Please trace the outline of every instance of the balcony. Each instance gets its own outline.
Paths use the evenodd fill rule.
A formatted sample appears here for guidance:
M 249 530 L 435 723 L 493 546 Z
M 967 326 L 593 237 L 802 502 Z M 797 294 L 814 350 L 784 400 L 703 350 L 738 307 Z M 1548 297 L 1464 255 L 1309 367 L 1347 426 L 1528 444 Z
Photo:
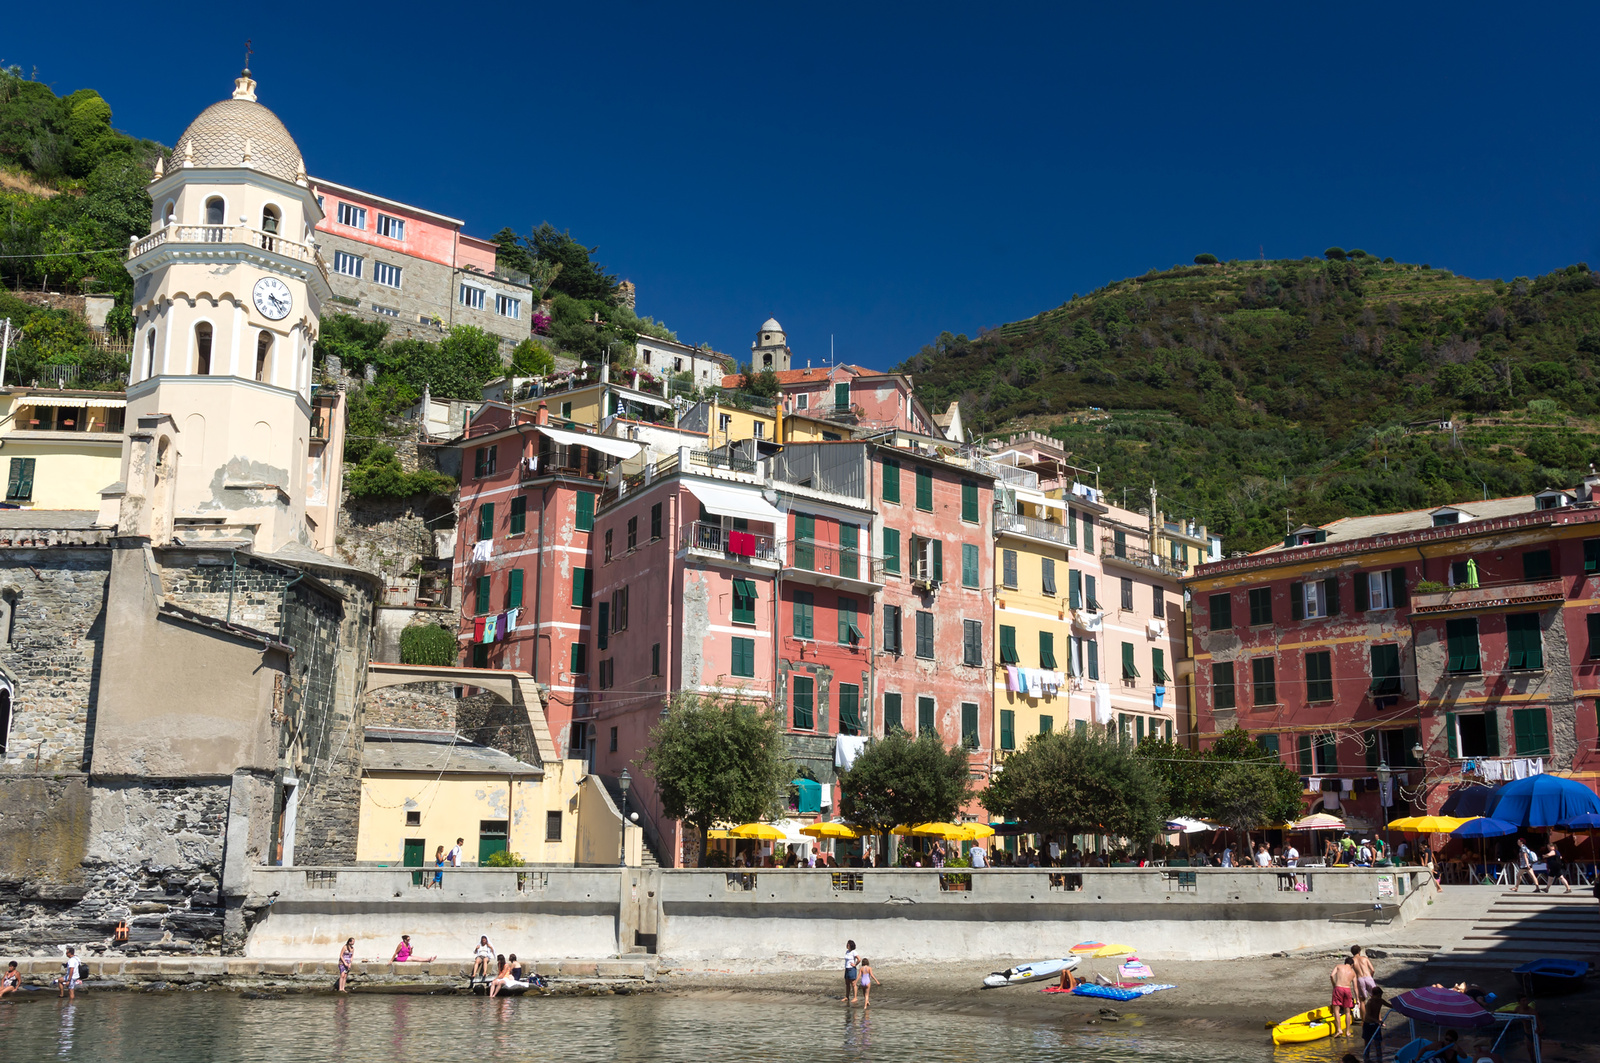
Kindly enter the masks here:
M 995 514 L 995 534 L 1011 533 L 1045 541 L 1063 547 L 1069 546 L 1069 530 L 1065 525 L 1032 517 L 997 510 Z
M 1174 577 L 1182 577 L 1189 567 L 1186 561 L 1154 554 L 1146 547 L 1129 543 L 1112 542 L 1101 542 L 1100 555 L 1103 561 L 1115 564 L 1121 564 Z
M 683 527 L 680 534 L 679 548 L 687 550 L 694 556 L 733 563 L 766 566 L 777 565 L 779 558 L 777 543 L 773 536 L 747 532 L 736 532 L 717 523 L 696 521 Z M 742 544 L 734 541 L 732 536 L 743 536 Z M 739 546 L 740 553 L 729 547 Z M 742 552 L 748 547 L 749 553 Z
M 1529 580 L 1511 580 L 1480 584 L 1476 587 L 1447 587 L 1437 591 L 1414 590 L 1411 597 L 1412 613 L 1417 614 L 1442 614 L 1492 611 L 1522 606 L 1564 601 L 1566 596 L 1563 579 L 1553 576 L 1545 579 Z
M 128 256 L 130 262 L 164 246 L 181 245 L 198 247 L 245 246 L 260 249 L 290 260 L 314 265 L 324 280 L 328 282 L 328 269 L 315 246 L 288 239 L 282 235 L 246 225 L 191 225 L 169 224 L 153 233 L 130 241 Z
M 874 563 L 858 550 L 842 550 L 835 545 L 791 540 L 783 545 L 783 579 L 868 594 L 882 588 L 881 578 Z

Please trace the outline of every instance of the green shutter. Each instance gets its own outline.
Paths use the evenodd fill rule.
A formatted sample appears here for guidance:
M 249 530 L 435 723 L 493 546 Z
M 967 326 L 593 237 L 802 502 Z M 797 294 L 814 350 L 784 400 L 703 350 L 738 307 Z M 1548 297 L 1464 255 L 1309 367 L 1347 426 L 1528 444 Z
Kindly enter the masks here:
M 1019 658 L 1016 647 L 1016 630 L 1014 626 L 1008 625 L 1000 625 L 999 629 L 1000 635 L 1000 643 L 1001 661 L 1005 664 L 1019 664 Z
M 883 700 L 884 732 L 886 735 L 896 730 L 904 730 L 902 716 L 902 702 L 901 695 L 897 693 L 884 693 Z
M 859 578 L 859 527 L 853 524 L 841 523 L 839 528 L 840 534 L 840 576 L 853 579 Z
M 979 548 L 976 544 L 962 543 L 962 583 L 963 587 L 977 588 L 979 584 Z
M 582 531 L 590 531 L 593 527 L 595 504 L 595 494 L 585 491 L 578 491 L 576 499 L 576 529 Z
M 1069 607 L 1075 610 L 1082 607 L 1081 572 L 1075 569 L 1069 569 Z
M 1447 756 L 1451 759 L 1458 758 L 1457 714 L 1453 712 L 1446 712 L 1445 717 L 1445 722 L 1447 741 Z
M 810 592 L 796 592 L 794 596 L 793 615 L 794 638 L 810 639 L 814 637 L 813 619 L 814 615 L 814 595 Z
M 1478 671 L 1481 666 L 1478 639 L 1478 626 L 1476 618 L 1447 619 L 1446 628 L 1448 649 L 1447 671 L 1454 673 L 1468 673 Z
M 519 568 L 510 571 L 506 600 L 506 609 L 517 608 L 521 606 L 523 598 L 523 570 Z
M 486 502 L 480 506 L 478 516 L 478 540 L 493 539 L 494 519 L 494 503 Z
M 791 675 L 793 711 L 793 728 L 801 730 L 810 730 L 814 728 L 814 679 Z
M 755 624 L 755 603 L 757 596 L 754 580 L 734 579 L 732 583 L 733 587 L 733 601 L 732 622 L 737 623 Z
M 839 723 L 841 732 L 849 734 L 859 734 L 861 730 L 859 703 L 859 686 L 852 684 L 839 684 Z
M 7 500 L 21 502 L 31 501 L 37 459 L 30 457 L 15 457 L 10 460 Z
M 526 529 L 526 504 L 527 500 L 525 496 L 517 496 L 512 499 L 510 505 L 510 534 L 524 534 Z
M 935 718 L 935 700 L 930 697 L 918 697 L 918 717 L 919 733 L 936 733 Z
M 978 485 L 971 481 L 962 481 L 962 520 L 966 522 L 977 523 L 979 519 L 979 504 Z
M 1585 573 L 1593 573 L 1600 572 L 1600 539 L 1589 539 L 1584 541 L 1584 562 L 1583 569 Z
M 1515 742 L 1514 752 L 1518 756 L 1549 756 L 1550 752 L 1547 713 L 1545 707 L 1537 708 L 1518 708 L 1513 710 L 1513 719 Z
M 1315 773 L 1313 761 L 1311 735 L 1299 735 L 1297 742 L 1297 754 L 1299 774 L 1309 776 Z
M 933 484 L 931 471 L 927 469 L 918 467 L 915 473 L 916 508 L 923 511 L 933 512 Z
M 1164 666 L 1164 651 L 1159 648 L 1152 648 L 1152 662 L 1153 678 L 1155 682 L 1163 684 L 1170 682 L 1170 677 L 1166 672 Z
M 732 676 L 743 678 L 754 678 L 754 639 L 734 637 L 732 641 Z
M 1015 710 L 1000 710 L 1000 749 L 1005 750 L 1012 750 L 1016 749 L 1015 740 Z
M 1501 755 L 1500 739 L 1497 714 L 1494 709 L 1487 709 L 1483 711 L 1486 742 L 1487 756 L 1496 757 Z
M 886 573 L 899 574 L 901 570 L 900 543 L 900 533 L 897 529 L 884 528 L 881 533 L 883 545 L 884 563 L 884 569 Z
M 587 607 L 590 603 L 590 597 L 592 592 L 591 579 L 591 570 L 587 568 L 574 568 L 572 582 L 572 606 L 580 608 Z
M 1140 674 L 1135 664 L 1134 657 L 1134 644 L 1125 641 L 1122 645 L 1122 670 L 1124 679 L 1139 678 Z
M 1095 681 L 1100 680 L 1098 645 L 1097 639 L 1090 638 L 1084 642 L 1085 650 L 1085 657 L 1089 679 Z
M 938 583 L 943 583 L 942 544 L 942 540 L 938 539 L 933 539 L 933 580 Z
M 1507 615 L 1508 668 L 1514 670 L 1537 670 L 1543 668 L 1542 640 L 1538 613 Z
M 1372 674 L 1371 693 L 1377 696 L 1396 695 L 1401 692 L 1399 661 L 1399 646 L 1394 644 L 1382 644 L 1371 647 L 1371 670 Z
M 807 570 L 815 570 L 815 517 L 798 513 L 795 517 L 795 566 Z
M 900 475 L 901 467 L 898 461 L 883 459 L 882 464 L 882 497 L 885 502 L 900 503 Z
M 1362 743 L 1365 749 L 1366 763 L 1368 767 L 1377 768 L 1381 762 L 1383 738 L 1384 732 L 1372 731 L 1362 736 Z
M 971 750 L 980 747 L 979 724 L 979 706 L 975 703 L 966 702 L 961 705 L 962 725 L 962 744 Z
M 1042 735 L 1053 733 L 1053 715 L 1041 714 L 1039 718 L 1039 728 L 1038 733 Z
M 586 644 L 579 642 L 570 643 L 569 671 L 575 674 L 583 674 L 587 672 L 586 661 Z
M 485 575 L 477 578 L 475 592 L 475 611 L 477 615 L 486 615 L 490 610 L 491 576 Z
M 1042 630 L 1039 634 L 1039 657 L 1040 667 L 1044 669 L 1055 669 L 1057 665 L 1053 650 L 1053 633 Z

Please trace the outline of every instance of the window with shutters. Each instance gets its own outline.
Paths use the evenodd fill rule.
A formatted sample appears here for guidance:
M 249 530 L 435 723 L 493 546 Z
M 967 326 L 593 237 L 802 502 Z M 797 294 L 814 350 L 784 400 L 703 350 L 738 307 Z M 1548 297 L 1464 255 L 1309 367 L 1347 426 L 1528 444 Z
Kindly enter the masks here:
M 884 528 L 881 533 L 884 559 L 883 565 L 885 573 L 898 575 L 901 571 L 900 542 L 900 533 L 897 529 Z
M 790 677 L 792 709 L 792 727 L 798 730 L 812 730 L 815 726 L 814 708 L 815 704 L 815 682 L 812 678 L 791 673 Z
M 1018 567 L 1017 552 L 1013 550 L 1002 550 L 1003 586 L 1007 589 L 1016 589 L 1018 585 L 1017 569 Z
M 597 649 L 604 651 L 609 648 L 610 624 L 610 610 L 611 606 L 609 602 L 602 601 L 597 606 L 597 623 L 595 627 Z
M 575 567 L 572 571 L 572 604 L 574 608 L 587 608 L 590 604 L 592 589 L 592 569 Z
M 1121 589 L 1121 608 L 1125 611 L 1132 611 L 1134 607 L 1134 582 L 1131 578 L 1120 577 Z
M 961 707 L 962 744 L 969 749 L 976 749 L 980 747 L 979 726 L 979 704 L 970 702 L 962 702 Z
M 492 539 L 494 535 L 494 503 L 482 503 L 478 511 L 478 528 L 477 539 L 482 540 Z
M 803 514 L 795 514 L 795 532 L 796 540 L 794 553 L 795 567 L 807 570 L 815 570 L 815 554 L 816 520 L 814 516 Z
M 1052 733 L 1053 729 L 1053 715 L 1041 714 L 1039 718 L 1039 728 L 1038 733 L 1044 735 Z
M 1053 670 L 1058 667 L 1054 653 L 1053 633 L 1048 631 L 1040 631 L 1039 636 L 1039 668 Z
M 884 651 L 898 655 L 903 653 L 902 611 L 900 606 L 884 605 Z
M 1171 676 L 1166 672 L 1164 664 L 1164 650 L 1160 648 L 1152 648 L 1152 677 L 1154 682 L 1160 684 L 1166 684 L 1171 682 Z
M 1100 660 L 1098 652 L 1098 643 L 1097 639 L 1089 638 L 1084 643 L 1085 662 L 1089 680 L 1096 681 L 1100 680 Z
M 933 512 L 933 482 L 931 470 L 919 467 L 915 472 L 915 505 L 918 510 L 929 512 Z
M 911 542 L 914 558 L 915 570 L 913 574 L 915 579 L 941 584 L 943 579 L 942 558 L 942 540 L 912 536 Z
M 1586 658 L 1591 660 L 1600 659 L 1600 613 L 1592 613 L 1586 614 L 1586 623 L 1588 642 Z
M 1586 574 L 1592 575 L 1600 572 L 1600 539 L 1588 539 L 1583 541 L 1584 558 L 1583 569 Z
M 1094 541 L 1094 519 L 1092 514 L 1085 512 L 1081 514 L 1082 526 L 1082 546 L 1086 551 L 1093 552 L 1095 548 Z
M 1164 592 L 1163 588 L 1158 585 L 1152 585 L 1152 615 L 1157 618 L 1165 618 Z
M 980 575 L 979 571 L 980 561 L 979 546 L 965 542 L 962 546 L 962 586 L 972 588 L 978 588 L 980 584 Z
M 1209 629 L 1215 631 L 1232 629 L 1233 625 L 1231 610 L 1231 594 L 1225 593 L 1209 595 Z
M 1122 677 L 1126 680 L 1138 678 L 1141 674 L 1137 668 L 1134 658 L 1134 644 L 1127 642 L 1121 643 L 1122 651 Z
M 1234 709 L 1236 704 L 1234 664 L 1230 662 L 1212 664 L 1213 701 L 1215 709 Z
M 526 496 L 516 496 L 511 499 L 509 514 L 510 522 L 509 535 L 521 535 L 526 533 L 526 510 L 527 500 Z
M 732 658 L 731 667 L 733 676 L 743 678 L 753 678 L 755 674 L 755 640 L 747 638 L 733 637 L 731 641 L 732 645 Z
M 915 657 L 931 660 L 935 659 L 934 640 L 934 614 L 929 611 L 917 611 L 916 616 L 915 647 Z
M 1447 673 L 1468 674 L 1480 671 L 1480 661 L 1477 617 L 1467 617 L 1446 620 L 1447 652 Z
M 495 474 L 497 466 L 497 445 L 475 448 L 475 460 L 474 465 L 476 477 L 482 478 Z
M 899 504 L 900 500 L 900 478 L 901 466 L 899 461 L 885 458 L 882 462 L 882 486 L 881 495 L 884 502 Z
M 1000 710 L 1000 730 L 999 741 L 1001 750 L 1010 751 L 1016 749 L 1015 736 L 1015 710 Z
M 979 490 L 976 482 L 963 480 L 961 486 L 962 507 L 961 518 L 964 522 L 975 523 L 979 522 Z
M 505 609 L 521 608 L 523 599 L 523 584 L 524 574 L 521 568 L 510 570 L 508 580 L 505 602 Z
M 1529 580 L 1548 579 L 1553 575 L 1552 554 L 1549 548 L 1524 552 L 1522 556 L 1524 579 Z
M 850 598 L 840 597 L 837 601 L 838 639 L 839 644 L 854 644 L 862 640 L 862 634 L 857 621 L 858 602 Z
M 1307 690 L 1307 700 L 1313 702 L 1333 700 L 1334 690 L 1331 668 L 1331 651 L 1320 651 L 1307 653 L 1305 659 Z
M 935 716 L 936 706 L 934 697 L 918 696 L 918 726 L 919 734 L 937 734 Z
M 755 614 L 755 606 L 757 595 L 754 581 L 746 579 L 733 579 L 732 584 L 732 623 L 737 624 L 754 625 L 756 621 Z
M 1113 533 L 1114 540 L 1113 545 L 1113 555 L 1118 558 L 1123 559 L 1127 558 L 1126 541 L 1126 532 L 1120 528 L 1116 528 Z
M 1510 614 L 1506 618 L 1508 653 L 1508 670 L 1541 670 L 1544 666 L 1539 615 L 1535 613 Z
M 570 671 L 574 674 L 587 674 L 587 645 L 581 642 L 573 642 L 570 648 Z
M 840 575 L 846 578 L 856 579 L 860 576 L 859 557 L 859 526 L 842 522 L 839 527 L 840 541 Z
M 982 628 L 981 620 L 963 620 L 963 663 L 968 666 L 981 667 L 983 663 Z
M 1067 510 L 1066 519 L 1068 535 L 1068 541 L 1069 547 L 1078 547 L 1078 519 L 1077 510 L 1070 507 Z
M 1055 596 L 1057 592 L 1055 572 L 1055 560 L 1051 558 L 1041 558 L 1041 591 L 1046 596 Z
M 1549 756 L 1551 752 L 1547 711 L 1544 707 L 1512 709 L 1515 752 L 1518 756 Z
M 896 730 L 904 730 L 902 715 L 902 696 L 898 693 L 886 692 L 883 696 L 883 709 L 884 733 L 889 734 Z
M 660 539 L 662 534 L 662 503 L 653 504 L 651 511 L 650 532 L 652 541 Z
M 860 685 L 840 683 L 838 687 L 839 711 L 839 722 L 840 732 L 847 735 L 859 735 L 862 730 L 862 722 L 860 716 Z
M 613 537 L 614 529 L 607 528 L 604 534 L 603 557 L 603 563 L 608 564 L 613 560 Z
M 614 633 L 626 630 L 628 626 L 629 587 L 618 588 L 613 592 L 610 603 L 610 630 Z
M 1084 592 L 1085 606 L 1088 610 L 1096 612 L 1102 611 L 1103 608 L 1097 597 L 1096 577 L 1085 573 L 1084 580 Z
M 1000 647 L 1000 659 L 1002 664 L 1016 664 L 1020 663 L 1016 645 L 1016 628 L 1011 625 L 999 625 Z
M 471 667 L 486 668 L 490 667 L 489 656 L 490 644 L 482 643 L 474 643 L 471 648 Z
M 650 675 L 657 678 L 661 675 L 660 652 L 660 643 L 656 643 L 652 645 L 651 656 L 651 670 Z
M 596 495 L 586 491 L 579 491 L 576 495 L 576 529 L 582 531 L 591 531 L 593 527 Z
M 1337 753 L 1337 736 L 1333 734 L 1321 734 L 1315 736 L 1314 744 L 1316 769 L 1316 774 L 1330 774 L 1335 773 L 1339 770 Z
M 1290 584 L 1291 618 L 1297 620 L 1323 618 L 1337 615 L 1339 611 L 1338 600 L 1338 584 L 1334 578 Z
M 1304 776 L 1314 775 L 1313 747 L 1311 735 L 1302 734 L 1297 737 L 1297 763 L 1299 773 Z
M 794 637 L 798 639 L 814 639 L 814 593 L 807 591 L 795 591 L 793 599 L 793 619 Z
M 1068 580 L 1069 586 L 1069 607 L 1075 610 L 1082 608 L 1082 573 L 1078 570 L 1069 568 Z
M 31 501 L 37 459 L 32 457 L 12 457 L 9 462 L 7 500 L 13 502 L 26 502 Z
M 1250 589 L 1248 595 L 1250 626 L 1254 627 L 1272 624 L 1271 587 Z
M 1271 705 L 1277 703 L 1275 679 L 1275 659 L 1270 656 L 1252 658 L 1252 701 L 1255 706 Z
M 638 517 L 632 517 L 628 519 L 626 526 L 626 549 L 631 553 L 637 546 Z
M 1479 713 L 1446 713 L 1447 725 L 1448 755 L 1453 758 L 1495 757 L 1500 755 L 1500 746 L 1497 715 L 1493 710 Z
M 1400 647 L 1396 644 L 1379 644 L 1371 646 L 1371 672 L 1372 680 L 1370 690 L 1375 697 L 1396 696 L 1402 692 L 1400 669 Z
M 491 583 L 491 577 L 486 575 L 477 577 L 475 591 L 475 614 L 480 616 L 485 615 L 490 611 Z

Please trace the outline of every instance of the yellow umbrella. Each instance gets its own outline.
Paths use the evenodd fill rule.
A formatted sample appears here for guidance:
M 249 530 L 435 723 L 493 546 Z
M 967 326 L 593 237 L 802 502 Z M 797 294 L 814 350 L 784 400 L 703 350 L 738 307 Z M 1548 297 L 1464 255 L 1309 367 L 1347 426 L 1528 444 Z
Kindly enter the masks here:
M 938 837 L 948 839 L 960 839 L 964 837 L 966 828 L 962 825 L 945 822 L 933 822 L 915 825 L 909 832 L 914 835 Z
M 707 831 L 707 839 L 724 840 L 735 837 L 728 829 L 711 829 Z
M 963 835 L 963 840 L 978 840 L 994 836 L 996 831 L 986 824 L 973 822 L 962 825 Z
M 763 823 L 746 823 L 733 828 L 728 832 L 730 836 L 742 838 L 769 841 L 785 840 L 787 836 L 783 831 L 769 824 Z
M 1388 829 L 1411 833 L 1450 833 L 1460 826 L 1478 817 L 1463 818 L 1434 815 L 1405 817 L 1388 823 Z
M 816 838 L 858 839 L 867 836 L 865 832 L 851 825 L 835 821 L 820 821 L 801 828 L 800 833 Z
M 1131 946 L 1120 944 L 1107 944 L 1089 953 L 1090 957 L 1110 957 L 1135 954 L 1136 950 Z

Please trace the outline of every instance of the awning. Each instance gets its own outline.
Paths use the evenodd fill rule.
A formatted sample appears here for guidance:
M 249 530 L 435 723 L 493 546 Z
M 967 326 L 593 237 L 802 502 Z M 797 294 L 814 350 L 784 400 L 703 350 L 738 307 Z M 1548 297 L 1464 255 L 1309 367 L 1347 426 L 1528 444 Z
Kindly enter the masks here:
M 783 524 L 783 515 L 754 488 L 745 489 L 693 480 L 685 480 L 685 487 L 713 514 L 746 519 L 764 523 Z
M 1057 509 L 1064 512 L 1067 507 L 1063 501 L 1047 497 L 1043 493 L 1024 488 L 1013 488 L 1015 496 L 1019 502 L 1023 502 L 1040 507 Z
M 650 405 L 664 409 L 673 409 L 671 402 L 627 386 L 623 386 L 616 394 L 622 401 L 627 402 Z
M 615 439 L 616 438 L 567 431 L 540 425 L 539 431 L 550 439 L 563 445 L 588 447 L 605 454 L 620 458 L 628 458 L 636 456 L 642 448 L 642 443 Z
M 17 406 L 80 408 L 84 407 L 103 408 L 126 408 L 126 399 L 119 397 L 98 398 L 94 397 L 40 396 L 31 395 L 18 397 Z

